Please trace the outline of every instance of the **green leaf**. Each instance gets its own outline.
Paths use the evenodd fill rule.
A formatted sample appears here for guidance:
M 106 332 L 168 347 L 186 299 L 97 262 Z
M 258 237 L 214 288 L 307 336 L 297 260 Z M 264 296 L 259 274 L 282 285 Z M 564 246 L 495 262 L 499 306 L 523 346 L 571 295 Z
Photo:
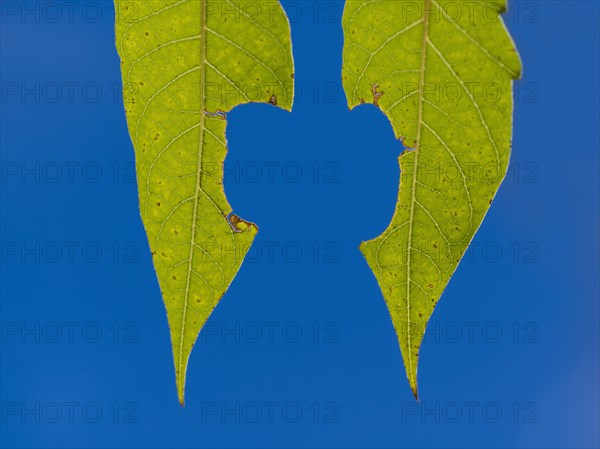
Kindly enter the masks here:
M 348 0 L 343 17 L 344 36 L 343 83 L 350 108 L 371 101 L 389 118 L 396 136 L 408 149 L 399 156 L 401 175 L 397 205 L 391 223 L 382 235 L 361 245 L 361 249 L 380 286 L 396 330 L 410 386 L 417 398 L 417 368 L 420 347 L 427 323 L 440 297 L 482 221 L 507 171 L 510 153 L 512 129 L 512 81 L 520 76 L 521 66 L 515 47 L 499 15 L 506 9 L 506 1 L 384 0 L 356 1 Z
M 179 400 L 183 406 L 186 371 L 189 356 L 200 330 L 234 278 L 257 232 L 257 226 L 234 215 L 223 191 L 223 164 L 227 153 L 226 128 L 226 113 L 239 104 L 251 102 L 268 102 L 291 111 L 293 99 L 293 66 L 289 23 L 279 3 L 258 0 L 115 0 L 116 16 L 116 45 L 120 56 L 128 127 L 135 151 L 140 207 L 167 313 L 171 336 Z

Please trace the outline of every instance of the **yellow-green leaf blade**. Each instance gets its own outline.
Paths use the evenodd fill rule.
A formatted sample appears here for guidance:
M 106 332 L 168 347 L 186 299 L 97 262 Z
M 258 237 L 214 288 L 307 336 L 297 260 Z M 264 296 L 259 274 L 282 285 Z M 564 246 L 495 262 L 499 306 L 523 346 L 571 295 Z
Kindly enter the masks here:
M 226 130 L 226 113 L 239 104 L 255 101 L 268 102 L 290 110 L 293 99 L 293 66 L 289 24 L 282 9 L 271 1 L 229 0 L 115 0 L 117 48 L 120 54 L 127 122 L 135 151 L 140 207 L 168 317 L 174 356 L 178 396 L 183 405 L 187 362 L 198 333 L 234 278 L 257 232 L 257 226 L 234 215 L 223 191 L 223 165 L 227 151 Z M 257 8 L 263 8 L 260 14 L 249 14 Z
M 343 83 L 350 108 L 371 101 L 387 115 L 397 136 L 410 149 L 399 157 L 401 176 L 397 206 L 390 225 L 382 235 L 361 245 L 361 250 L 379 283 L 397 333 L 409 383 L 417 397 L 417 370 L 419 351 L 426 325 L 441 295 L 484 217 L 507 171 L 512 133 L 512 80 L 519 77 L 521 69 L 518 55 L 499 15 L 507 7 L 504 1 L 454 1 L 438 0 L 358 1 L 348 0 L 344 11 L 343 26 L 345 37 L 343 71 Z

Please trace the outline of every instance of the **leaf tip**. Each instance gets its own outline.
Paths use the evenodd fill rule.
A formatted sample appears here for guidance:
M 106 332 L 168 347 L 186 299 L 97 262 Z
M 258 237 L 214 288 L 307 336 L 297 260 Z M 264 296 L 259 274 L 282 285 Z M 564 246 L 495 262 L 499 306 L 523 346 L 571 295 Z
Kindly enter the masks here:
M 411 389 L 416 401 L 419 402 L 418 389 L 416 383 L 415 385 L 411 385 Z
M 181 379 L 182 378 L 178 378 L 177 381 L 177 386 L 178 398 L 180 406 L 183 407 L 185 406 L 185 399 L 184 395 L 185 383 L 185 378 Z
M 181 407 L 185 407 L 185 388 L 186 378 L 187 364 L 182 367 L 176 365 L 175 371 L 176 383 L 176 387 L 177 391 L 178 401 Z

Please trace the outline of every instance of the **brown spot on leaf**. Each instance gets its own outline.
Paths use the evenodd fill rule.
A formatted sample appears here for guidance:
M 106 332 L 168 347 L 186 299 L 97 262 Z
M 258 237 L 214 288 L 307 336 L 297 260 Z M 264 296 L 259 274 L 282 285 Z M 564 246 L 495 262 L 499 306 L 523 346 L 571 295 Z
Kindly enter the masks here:
M 242 219 L 238 216 L 232 213 L 225 217 L 225 218 L 228 223 L 231 227 L 234 232 L 243 232 L 248 230 L 252 227 L 258 229 L 255 224 Z
M 384 92 L 381 92 L 377 89 L 379 89 L 379 85 L 377 84 L 373 84 L 372 88 L 373 100 L 373 104 L 378 107 L 379 107 L 379 101 L 380 97 L 384 95 Z

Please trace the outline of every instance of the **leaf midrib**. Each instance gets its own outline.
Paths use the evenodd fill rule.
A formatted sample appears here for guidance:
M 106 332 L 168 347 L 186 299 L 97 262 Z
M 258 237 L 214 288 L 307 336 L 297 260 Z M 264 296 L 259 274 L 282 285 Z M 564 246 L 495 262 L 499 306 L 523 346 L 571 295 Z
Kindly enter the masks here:
M 432 0 L 424 0 L 423 33 L 421 47 L 421 60 L 420 69 L 418 113 L 417 120 L 417 131 L 414 152 L 414 157 L 412 178 L 410 211 L 408 237 L 407 254 L 407 296 L 406 300 L 407 304 L 407 340 L 408 354 L 409 376 L 412 382 L 414 378 L 413 369 L 411 339 L 411 322 L 410 311 L 411 313 L 410 293 L 411 277 L 410 279 L 411 267 L 412 241 L 413 232 L 414 214 L 416 199 L 417 171 L 423 121 L 424 88 L 425 78 L 425 70 L 427 54 L 427 46 L 429 27 L 429 11 Z M 415 386 L 413 393 L 417 398 L 417 391 Z
M 203 152 L 206 102 L 205 93 L 206 71 L 206 0 L 200 0 L 201 15 L 200 38 L 201 55 L 200 66 L 200 132 L 199 141 L 194 205 L 192 217 L 192 230 L 190 246 L 184 303 L 182 314 L 182 321 L 180 333 L 179 354 L 177 363 L 179 386 L 181 390 L 179 393 L 181 406 L 183 405 L 184 397 L 183 391 L 184 387 L 185 367 L 183 365 L 183 345 L 185 333 L 190 284 L 191 280 L 193 259 L 195 243 L 199 195 L 202 189 L 201 183 L 202 175 L 202 158 Z

